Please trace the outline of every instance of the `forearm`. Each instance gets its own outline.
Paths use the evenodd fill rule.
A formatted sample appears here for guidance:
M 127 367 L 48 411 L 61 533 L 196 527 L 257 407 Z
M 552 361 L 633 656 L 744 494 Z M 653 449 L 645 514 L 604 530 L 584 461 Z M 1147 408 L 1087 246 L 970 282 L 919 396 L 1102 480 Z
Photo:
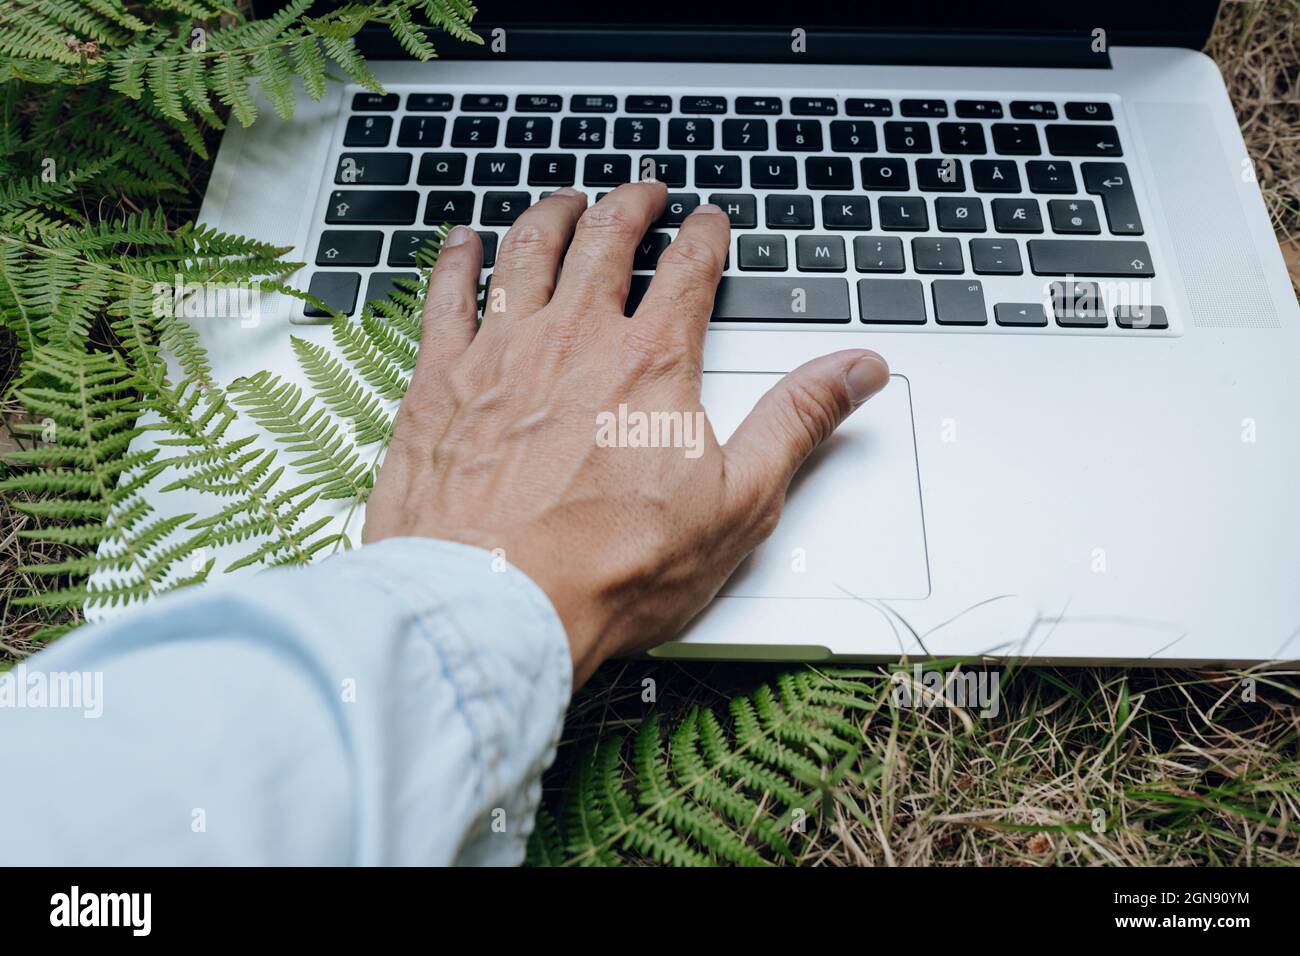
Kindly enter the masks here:
M 111 624 L 74 634 L 26 662 L 28 673 L 86 672 L 102 675 L 102 716 L 88 719 L 80 709 L 0 708 L 0 758 L 10 785 L 0 789 L 0 805 L 13 823 L 0 845 L 0 860 L 9 863 L 517 863 L 521 858 L 540 792 L 539 775 L 552 758 L 571 684 L 571 663 L 563 629 L 545 595 L 520 572 L 494 564 L 489 552 L 429 539 L 394 539 L 334 558 L 309 569 L 276 571 L 165 600 Z

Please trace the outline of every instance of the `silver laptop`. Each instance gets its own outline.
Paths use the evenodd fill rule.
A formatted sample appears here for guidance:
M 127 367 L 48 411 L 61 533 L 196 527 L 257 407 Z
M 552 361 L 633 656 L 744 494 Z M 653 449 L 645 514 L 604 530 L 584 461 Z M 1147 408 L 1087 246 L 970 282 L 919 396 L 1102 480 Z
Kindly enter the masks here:
M 382 33 L 359 37 L 386 95 L 339 83 L 284 122 L 268 107 L 253 128 L 226 131 L 200 217 L 213 227 L 294 247 L 291 257 L 310 263 L 291 280 L 349 316 L 415 272 L 415 254 L 442 223 L 468 223 L 484 236 L 487 282 L 496 245 L 522 210 L 550 190 L 572 184 L 595 196 L 647 174 L 668 183 L 669 207 L 637 254 L 634 301 L 684 214 L 703 201 L 722 205 L 733 220 L 732 245 L 705 351 L 704 405 L 723 440 L 766 388 L 806 359 L 847 346 L 869 346 L 886 356 L 894 376 L 798 477 L 782 524 L 681 639 L 655 652 L 666 657 L 812 660 L 983 655 L 1062 662 L 1250 662 L 1300 656 L 1300 314 L 1218 69 L 1201 53 L 1216 3 L 1029 2 L 877 6 L 813 4 L 769 14 L 747 3 L 688 4 L 484 3 L 475 27 L 488 43 L 471 48 L 437 36 L 440 60 L 407 61 Z M 218 382 L 266 369 L 303 382 L 290 337 L 329 343 L 329 325 L 298 299 L 270 297 L 258 323 L 198 321 Z M 165 512 L 211 512 L 214 503 L 180 492 L 156 500 Z

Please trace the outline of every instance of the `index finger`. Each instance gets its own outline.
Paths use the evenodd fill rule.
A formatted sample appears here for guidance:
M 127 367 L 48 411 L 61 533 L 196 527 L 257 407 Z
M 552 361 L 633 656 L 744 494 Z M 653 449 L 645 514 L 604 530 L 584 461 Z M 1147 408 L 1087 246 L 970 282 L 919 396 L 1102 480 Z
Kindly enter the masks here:
M 687 349 L 687 354 L 698 359 L 702 353 L 704 338 L 712 312 L 717 288 L 727 260 L 730 236 L 730 222 L 726 213 L 717 205 L 705 204 L 698 207 L 686 217 L 675 238 L 658 259 L 655 274 L 633 317 L 633 322 L 653 324 L 659 339 L 667 343 L 675 342 Z

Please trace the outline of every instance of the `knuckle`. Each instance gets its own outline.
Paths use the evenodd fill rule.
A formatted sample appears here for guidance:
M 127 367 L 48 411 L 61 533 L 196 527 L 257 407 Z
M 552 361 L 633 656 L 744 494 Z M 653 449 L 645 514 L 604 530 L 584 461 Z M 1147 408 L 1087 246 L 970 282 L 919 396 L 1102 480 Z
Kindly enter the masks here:
M 552 232 L 534 221 L 522 217 L 508 231 L 502 242 L 501 257 L 512 256 L 527 257 L 548 255 L 558 248 L 559 242 Z
M 838 401 L 829 388 L 815 386 L 804 382 L 794 381 L 787 387 L 785 403 L 791 427 L 801 443 L 801 449 L 805 455 L 810 452 L 833 432 L 841 416 Z
M 680 358 L 680 351 L 671 340 L 667 339 L 650 323 L 636 323 L 623 335 L 621 365 L 634 379 L 650 376 L 657 377 L 676 367 Z
M 679 234 L 664 252 L 661 259 L 668 259 L 667 264 L 675 269 L 688 272 L 699 278 L 711 278 L 719 269 L 720 261 L 717 253 L 712 245 L 699 239 Z
M 584 232 L 599 235 L 607 235 L 620 238 L 630 236 L 639 239 L 640 227 L 636 219 L 624 204 L 601 202 L 587 209 L 580 218 L 578 224 L 578 229 Z
M 460 315 L 476 309 L 476 303 L 472 306 L 470 298 L 463 290 L 456 288 L 431 287 L 426 301 L 425 312 L 431 317 L 450 315 Z

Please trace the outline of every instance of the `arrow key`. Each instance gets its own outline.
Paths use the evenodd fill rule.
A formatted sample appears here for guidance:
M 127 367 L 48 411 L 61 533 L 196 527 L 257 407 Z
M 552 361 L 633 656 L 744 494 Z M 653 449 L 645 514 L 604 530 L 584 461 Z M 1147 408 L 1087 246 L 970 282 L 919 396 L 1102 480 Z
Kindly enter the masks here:
M 1048 323 L 1047 315 L 1041 302 L 1030 303 L 997 303 L 994 308 L 994 315 L 996 323 L 1000 326 L 1013 327 L 1045 327 Z
M 383 235 L 380 231 L 345 230 L 326 230 L 322 232 L 315 263 L 319 266 L 373 266 L 378 264 Z

